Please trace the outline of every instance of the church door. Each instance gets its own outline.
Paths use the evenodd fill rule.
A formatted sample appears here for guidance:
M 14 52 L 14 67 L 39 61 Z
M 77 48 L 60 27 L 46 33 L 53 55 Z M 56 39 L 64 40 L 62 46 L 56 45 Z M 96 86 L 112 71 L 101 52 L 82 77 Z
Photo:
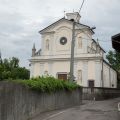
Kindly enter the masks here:
M 94 86 L 94 80 L 89 80 L 88 83 L 88 87 L 93 88 Z
M 65 80 L 67 80 L 67 74 L 58 74 L 58 79 Z

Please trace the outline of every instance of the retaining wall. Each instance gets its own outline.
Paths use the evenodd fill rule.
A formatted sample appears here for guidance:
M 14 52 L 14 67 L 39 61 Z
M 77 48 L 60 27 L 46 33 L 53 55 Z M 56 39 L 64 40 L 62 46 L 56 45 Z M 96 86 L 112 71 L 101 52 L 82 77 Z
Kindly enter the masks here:
M 82 89 L 83 93 L 82 99 L 85 100 L 102 100 L 107 99 L 120 97 L 120 89 L 110 88 L 102 88 L 96 87 L 92 88 L 88 87 L 84 87 L 82 88 L 83 90 Z
M 18 84 L 6 82 L 0 82 L 0 120 L 29 120 L 30 117 L 38 114 L 43 112 L 58 109 L 65 108 L 73 106 L 80 105 L 82 101 L 82 91 L 80 88 L 75 90 L 71 92 L 67 91 L 61 91 L 49 94 L 47 93 L 41 93 L 30 90 L 27 88 Z

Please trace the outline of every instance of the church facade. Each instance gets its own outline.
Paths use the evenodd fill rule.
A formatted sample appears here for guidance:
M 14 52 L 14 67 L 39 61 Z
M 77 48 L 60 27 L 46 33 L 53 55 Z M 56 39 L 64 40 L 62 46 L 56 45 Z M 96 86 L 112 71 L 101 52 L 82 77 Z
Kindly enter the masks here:
M 73 20 L 75 21 L 75 41 L 74 62 L 74 80 L 80 85 L 86 87 L 101 87 L 116 88 L 117 86 L 117 74 L 115 70 L 111 68 L 111 66 L 104 60 L 104 56 L 105 52 L 98 42 L 95 41 L 92 37 L 94 33 L 93 29 L 86 25 L 80 23 L 81 16 L 76 12 L 73 13 L 68 13 L 66 14 L 66 18 L 63 18 L 59 20 L 47 27 L 40 31 L 39 32 L 41 35 L 42 41 L 41 46 L 43 47 L 39 50 L 37 52 L 34 44 L 32 51 L 32 56 L 30 60 L 31 67 L 30 70 L 30 76 L 33 77 L 48 75 L 52 75 L 56 78 L 65 80 L 69 79 L 70 66 L 71 48 Z

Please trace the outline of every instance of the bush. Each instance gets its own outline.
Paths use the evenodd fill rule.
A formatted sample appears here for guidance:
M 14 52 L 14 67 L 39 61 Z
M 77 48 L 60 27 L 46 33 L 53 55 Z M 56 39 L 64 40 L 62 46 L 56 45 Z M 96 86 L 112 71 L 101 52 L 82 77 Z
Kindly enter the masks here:
M 39 91 L 42 92 L 53 92 L 61 90 L 66 90 L 71 91 L 79 87 L 80 87 L 80 86 L 73 82 L 63 81 L 65 80 L 60 80 L 56 79 L 53 77 L 47 76 L 49 77 L 41 77 L 33 78 L 29 80 L 15 80 L 15 82 L 22 84 L 33 90 Z

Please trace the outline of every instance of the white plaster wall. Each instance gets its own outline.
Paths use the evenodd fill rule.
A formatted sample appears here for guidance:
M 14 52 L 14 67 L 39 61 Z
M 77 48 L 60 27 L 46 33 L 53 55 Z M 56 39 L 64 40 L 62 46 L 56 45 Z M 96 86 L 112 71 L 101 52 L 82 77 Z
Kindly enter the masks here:
M 104 76 L 103 81 L 104 79 L 104 87 L 116 88 L 117 86 L 117 72 L 110 67 L 110 66 L 105 63 L 104 62 L 103 72 Z M 113 85 L 115 86 L 112 86 Z
M 54 42 L 54 33 L 48 33 L 50 34 L 46 34 L 42 35 L 42 43 L 41 41 L 42 47 L 42 55 L 53 55 L 54 51 L 53 47 L 54 48 L 55 47 Z M 46 50 L 46 40 L 49 40 L 49 50 Z
M 72 36 L 72 24 L 64 21 L 62 22 L 60 23 L 62 24 L 59 24 L 50 29 L 48 33 L 42 34 L 42 45 L 43 55 L 51 55 L 66 54 L 70 54 Z M 87 30 L 82 31 L 84 30 L 77 30 L 75 34 L 76 34 L 75 39 L 75 54 L 83 53 L 87 53 L 87 46 L 91 44 L 92 34 L 86 29 Z M 48 38 L 50 41 L 50 50 L 48 51 L 45 50 L 45 42 Z M 60 38 L 62 37 L 66 37 L 67 39 L 67 44 L 63 45 L 60 44 Z M 78 37 L 81 36 L 82 38 L 82 49 L 78 49 Z
M 102 62 L 100 60 L 96 60 L 95 63 L 95 87 L 102 87 L 102 81 L 101 74 L 102 66 Z
M 85 87 L 88 87 L 88 80 L 95 80 L 95 87 L 102 87 L 101 78 L 101 73 L 102 67 L 101 63 L 102 64 L 100 60 L 96 61 L 90 60 L 91 61 L 84 60 L 80 61 L 79 60 L 75 61 L 74 67 L 74 71 L 75 79 L 79 85 L 81 85 Z M 64 61 L 60 60 L 62 61 L 54 61 L 44 62 L 40 62 L 32 63 L 31 66 L 31 77 L 35 77 L 44 75 L 44 72 L 47 71 L 48 71 L 48 74 L 53 76 L 56 77 L 57 77 L 57 73 L 60 72 L 65 73 L 69 73 L 70 69 L 70 61 Z M 114 84 L 114 88 L 118 87 L 117 86 L 117 75 L 116 71 L 115 71 L 106 64 L 104 62 L 103 66 L 104 65 L 103 69 L 104 77 L 103 79 L 104 83 L 104 87 L 112 87 L 112 84 Z M 82 81 L 78 81 L 78 70 L 81 70 L 82 72 Z
M 30 78 L 34 77 L 34 63 L 31 63 L 30 70 Z
M 72 33 L 72 32 L 70 28 L 64 27 L 60 27 L 62 28 L 57 29 L 55 36 L 55 40 L 56 46 L 55 44 L 56 48 L 56 52 L 59 53 L 59 52 L 66 53 L 66 51 L 70 51 L 67 53 L 70 53 L 71 44 L 71 40 L 72 36 L 71 37 Z M 61 45 L 60 42 L 60 38 L 62 37 L 66 37 L 67 39 L 67 43 L 65 45 Z
M 114 71 L 114 88 L 117 88 L 117 73 L 118 72 Z
M 88 62 L 89 61 L 85 60 L 83 62 L 83 69 L 82 67 L 83 75 L 82 84 L 84 87 L 88 87 Z
M 35 63 L 34 64 L 34 69 L 33 72 L 34 70 L 33 74 L 34 72 L 34 77 L 40 76 L 40 64 L 41 63 L 37 62 Z
M 87 53 L 87 48 L 88 44 L 90 41 L 91 40 L 87 40 L 91 38 L 87 38 L 89 37 L 84 33 L 81 31 L 80 30 L 77 34 L 76 38 L 75 47 L 75 53 L 78 54 L 83 53 Z M 82 41 L 82 46 L 80 50 L 78 47 L 78 40 L 80 36 Z
M 70 62 L 66 61 L 56 61 L 55 63 L 54 61 L 52 68 L 53 68 L 52 71 L 54 77 L 57 77 L 57 73 L 60 72 L 65 72 L 69 73 L 70 69 Z
M 91 60 L 93 61 L 88 61 L 88 80 L 95 80 L 95 61 Z
M 115 71 L 112 69 L 110 69 L 111 77 L 110 75 L 111 79 L 111 88 L 116 88 L 117 86 L 117 75 L 116 71 Z M 112 86 L 113 85 L 115 86 Z
M 77 71 L 75 75 L 76 77 L 77 83 L 82 86 L 83 86 L 84 82 L 83 81 L 83 74 L 84 76 L 83 71 L 83 62 L 81 61 L 77 61 L 76 65 L 77 63 L 77 65 L 74 69 Z M 78 81 L 78 70 L 81 70 L 82 72 L 82 81 Z
M 103 77 L 104 87 L 110 87 L 110 83 L 109 72 L 109 66 L 108 65 L 104 63 L 103 66 Z

